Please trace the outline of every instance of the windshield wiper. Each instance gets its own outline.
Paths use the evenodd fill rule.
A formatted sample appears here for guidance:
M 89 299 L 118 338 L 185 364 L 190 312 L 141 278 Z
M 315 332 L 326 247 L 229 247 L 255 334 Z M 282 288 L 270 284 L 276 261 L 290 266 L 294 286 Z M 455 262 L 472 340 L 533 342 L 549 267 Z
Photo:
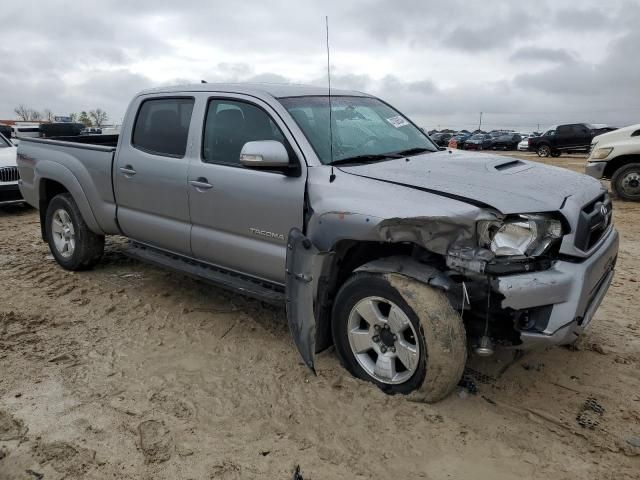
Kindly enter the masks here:
M 336 160 L 330 163 L 330 165 L 335 165 L 353 163 L 364 163 L 372 161 L 378 161 L 390 159 L 397 159 L 402 158 L 405 156 L 395 153 L 391 153 L 387 154 L 371 154 L 359 155 Z
M 398 155 L 402 157 L 416 155 L 427 152 L 433 152 L 433 151 L 427 148 L 420 147 L 416 147 L 396 152 L 394 152 L 394 155 Z

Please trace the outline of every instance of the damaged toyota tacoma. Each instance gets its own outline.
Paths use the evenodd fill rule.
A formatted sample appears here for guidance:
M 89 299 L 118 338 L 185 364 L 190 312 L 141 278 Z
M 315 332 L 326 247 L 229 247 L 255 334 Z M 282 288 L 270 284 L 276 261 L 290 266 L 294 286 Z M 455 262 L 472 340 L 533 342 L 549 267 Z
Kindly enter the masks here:
M 314 354 L 333 344 L 343 366 L 355 376 L 373 382 L 387 393 L 414 393 L 426 401 L 437 401 L 452 391 L 462 376 L 468 350 L 487 356 L 499 347 L 520 350 L 572 343 L 591 321 L 612 280 L 618 249 L 618 234 L 612 224 L 612 204 L 606 191 L 596 179 L 562 169 L 510 158 L 440 149 L 407 117 L 376 97 L 361 93 L 291 85 L 205 84 L 147 90 L 133 98 L 118 136 L 63 137 L 51 139 L 23 139 L 18 150 L 21 194 L 40 211 L 42 237 L 60 266 L 68 270 L 88 269 L 101 259 L 106 234 L 128 236 L 130 255 L 269 302 L 285 305 L 293 339 L 306 365 L 315 370 Z

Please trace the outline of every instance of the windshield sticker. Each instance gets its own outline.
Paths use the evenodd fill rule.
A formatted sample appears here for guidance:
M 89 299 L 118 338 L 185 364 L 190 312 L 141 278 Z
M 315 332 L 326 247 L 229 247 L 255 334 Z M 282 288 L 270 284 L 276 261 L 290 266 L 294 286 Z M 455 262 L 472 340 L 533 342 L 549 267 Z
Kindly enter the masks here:
M 399 128 L 408 125 L 409 123 L 405 118 L 400 115 L 385 119 L 390 123 L 396 128 Z

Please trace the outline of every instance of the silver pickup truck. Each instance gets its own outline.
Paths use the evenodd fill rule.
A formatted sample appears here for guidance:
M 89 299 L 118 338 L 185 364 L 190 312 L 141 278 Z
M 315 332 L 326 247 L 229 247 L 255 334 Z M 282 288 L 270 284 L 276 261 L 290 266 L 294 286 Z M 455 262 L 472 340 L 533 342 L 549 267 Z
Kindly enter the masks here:
M 285 304 L 291 333 L 305 363 L 314 370 L 314 354 L 333 344 L 342 364 L 356 377 L 371 381 L 388 393 L 418 392 L 426 402 L 445 397 L 460 381 L 469 349 L 488 356 L 495 348 L 528 349 L 572 342 L 591 321 L 610 284 L 618 252 L 618 234 L 612 224 L 612 205 L 606 191 L 597 180 L 562 169 L 510 158 L 439 149 L 411 120 L 377 97 L 353 91 L 334 91 L 330 97 L 324 88 L 284 85 L 200 85 L 146 90 L 135 97 L 128 108 L 120 135 L 48 139 L 23 139 L 17 152 L 23 197 L 40 211 L 42 235 L 60 266 L 70 270 L 87 269 L 100 260 L 106 234 L 129 237 L 131 255 L 270 302 Z

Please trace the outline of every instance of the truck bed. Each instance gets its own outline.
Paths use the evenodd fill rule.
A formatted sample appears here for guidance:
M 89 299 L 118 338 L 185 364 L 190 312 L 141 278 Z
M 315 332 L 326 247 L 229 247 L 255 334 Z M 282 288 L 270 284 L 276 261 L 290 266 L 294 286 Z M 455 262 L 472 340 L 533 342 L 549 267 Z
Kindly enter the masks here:
M 85 146 L 116 147 L 118 141 L 119 135 L 82 135 L 78 136 L 61 136 L 45 138 L 36 138 L 20 139 L 22 140 L 33 141 L 54 144 L 59 144 L 63 142 L 66 144 L 72 143 L 73 144 L 80 144 L 79 147 L 84 148 Z
M 26 201 L 33 206 L 38 207 L 40 198 L 47 190 L 56 189 L 55 183 L 62 185 L 72 194 L 87 223 L 93 231 L 109 234 L 119 233 L 116 221 L 116 206 L 112 181 L 112 172 L 118 139 L 118 135 L 89 135 L 83 136 L 40 138 L 22 138 L 18 149 L 18 165 L 21 181 L 21 190 Z M 44 185 L 38 180 L 42 178 L 47 179 Z

